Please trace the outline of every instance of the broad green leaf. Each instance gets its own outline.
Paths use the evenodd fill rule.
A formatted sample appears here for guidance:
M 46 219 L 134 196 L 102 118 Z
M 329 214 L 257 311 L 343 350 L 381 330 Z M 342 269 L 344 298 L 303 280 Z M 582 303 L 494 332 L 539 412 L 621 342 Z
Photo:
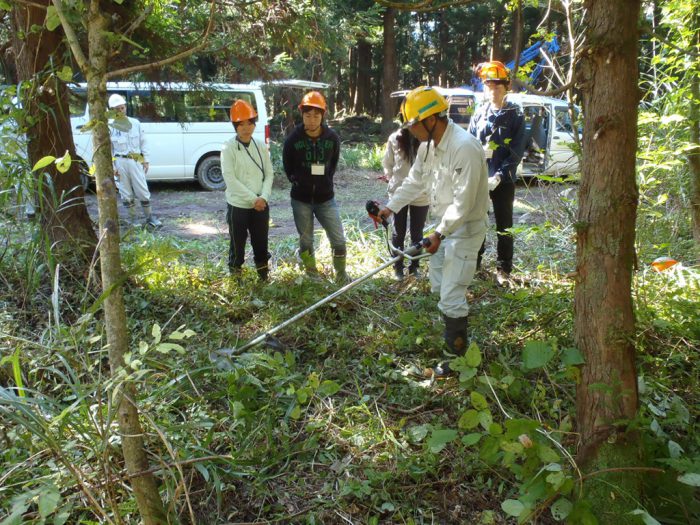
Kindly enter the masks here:
M 477 410 L 483 410 L 488 408 L 488 403 L 485 398 L 480 392 L 472 391 L 470 395 L 470 400 L 473 407 Z
M 156 345 L 155 350 L 160 353 L 167 353 L 173 350 L 180 354 L 185 354 L 185 349 L 181 345 L 174 343 L 170 343 L 164 342 Z
M 583 356 L 580 351 L 576 348 L 563 348 L 561 359 L 563 364 L 567 366 L 574 366 L 584 364 L 585 360 Z
M 524 368 L 530 370 L 543 367 L 554 357 L 554 351 L 550 344 L 543 341 L 528 341 L 525 345 L 523 352 L 523 362 Z
M 700 487 L 700 473 L 689 472 L 682 475 L 677 478 L 679 482 L 695 487 Z
M 661 525 L 659 521 L 658 521 L 650 515 L 649 516 L 648 512 L 642 509 L 636 509 L 628 513 L 630 514 L 640 516 L 641 519 L 644 525 Z
M 482 363 L 482 358 L 480 350 L 478 346 L 474 341 L 469 346 L 467 351 L 465 355 L 465 360 L 467 365 L 474 368 L 478 367 Z
M 483 434 L 479 433 L 472 433 L 465 435 L 462 439 L 462 443 L 467 446 L 471 446 L 479 442 Z
M 7 11 L 11 11 L 12 7 L 11 5 L 3 0 L 0 0 L 0 9 Z
M 52 156 L 46 156 L 38 160 L 32 169 L 32 171 L 36 171 L 40 169 L 42 169 L 48 166 L 53 163 L 56 159 L 56 157 Z
M 209 470 L 201 463 L 197 462 L 194 466 L 195 466 L 196 470 L 198 470 L 204 479 L 204 480 L 208 482 L 210 477 L 209 472 Z
M 427 435 L 429 431 L 430 426 L 426 424 L 422 425 L 419 425 L 411 427 L 407 430 L 407 433 L 412 442 L 416 443 L 422 441 Z
M 434 453 L 438 453 L 449 443 L 456 439 L 458 435 L 457 430 L 451 429 L 439 429 L 433 431 L 427 442 L 430 451 Z
M 67 150 L 64 155 L 56 160 L 56 169 L 61 173 L 66 173 L 70 168 L 72 161 L 71 156 Z
M 551 507 L 551 513 L 555 520 L 560 521 L 565 519 L 570 513 L 574 505 L 568 499 L 564 498 L 559 498 Z
M 461 416 L 458 422 L 458 428 L 465 430 L 469 430 L 475 428 L 479 423 L 479 413 L 475 410 L 471 409 L 464 412 Z
M 542 461 L 544 463 L 557 463 L 560 459 L 559 455 L 555 452 L 552 448 L 545 445 L 538 445 L 538 456 Z
M 668 445 L 669 454 L 671 458 L 676 459 L 680 457 L 684 451 L 682 447 L 679 444 L 672 440 L 669 440 L 667 445 Z
M 155 323 L 152 328 L 152 332 L 151 333 L 154 340 L 154 343 L 159 343 L 162 337 L 161 330 L 160 326 L 156 323 Z
M 57 77 L 58 75 L 59 79 L 67 83 L 71 81 L 73 77 L 73 73 L 72 69 L 68 66 L 64 66 L 61 70 L 57 72 Z
M 46 27 L 49 31 L 53 31 L 61 25 L 60 19 L 56 10 L 53 5 L 49 5 L 47 9 L 46 16 Z
M 479 412 L 478 416 L 480 424 L 487 432 L 493 422 L 492 416 L 489 410 L 486 409 Z
M 340 390 L 340 385 L 334 381 L 328 380 L 324 380 L 318 388 L 317 392 L 320 397 L 325 397 L 332 396 Z
M 38 508 L 40 516 L 45 519 L 54 512 L 61 498 L 59 491 L 54 485 L 45 485 L 43 488 L 38 500 Z
M 510 439 L 516 438 L 522 434 L 531 434 L 535 429 L 539 428 L 539 423 L 536 421 L 528 419 L 511 419 L 506 421 L 505 420 L 506 433 L 506 437 Z
M 508 499 L 503 501 L 501 505 L 502 510 L 507 514 L 511 516 L 518 517 L 525 509 L 525 507 L 519 500 Z

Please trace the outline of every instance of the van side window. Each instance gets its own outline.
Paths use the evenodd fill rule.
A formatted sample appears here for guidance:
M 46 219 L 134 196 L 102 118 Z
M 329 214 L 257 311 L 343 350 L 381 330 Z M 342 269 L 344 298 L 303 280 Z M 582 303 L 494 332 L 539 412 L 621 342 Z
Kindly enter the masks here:
M 78 90 L 68 89 L 69 112 L 71 117 L 81 117 L 86 114 L 87 102 L 87 96 L 86 91 L 82 90 Z
M 555 113 L 556 131 L 572 133 L 573 129 L 568 109 L 569 108 L 557 107 L 555 109 Z
M 134 92 L 130 94 L 131 115 L 145 123 L 162 122 L 180 122 L 183 116 L 183 93 L 176 91 L 153 91 L 149 92 Z
M 205 91 L 188 91 L 184 93 L 185 119 L 188 122 L 228 122 L 230 118 L 230 109 L 231 105 L 235 99 L 239 98 L 246 101 L 257 111 L 256 100 L 253 93 L 241 92 L 221 92 L 213 90 Z

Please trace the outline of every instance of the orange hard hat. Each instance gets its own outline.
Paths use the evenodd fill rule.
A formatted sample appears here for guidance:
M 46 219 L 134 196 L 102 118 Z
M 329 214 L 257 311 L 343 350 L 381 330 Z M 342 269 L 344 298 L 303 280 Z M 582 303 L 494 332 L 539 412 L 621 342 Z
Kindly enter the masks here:
M 306 93 L 298 107 L 301 111 L 305 107 L 312 107 L 317 108 L 321 110 L 325 113 L 327 109 L 325 97 L 320 93 L 316 91 L 311 91 Z
M 651 265 L 657 272 L 662 272 L 678 264 L 678 261 L 672 258 L 668 257 L 659 257 L 652 262 Z
M 257 113 L 253 107 L 247 102 L 238 98 L 231 106 L 230 111 L 230 118 L 232 123 L 238 123 L 257 118 Z
M 482 81 L 495 81 L 508 82 L 510 79 L 509 71 L 503 63 L 499 61 L 490 61 L 479 64 L 477 67 L 477 72 Z

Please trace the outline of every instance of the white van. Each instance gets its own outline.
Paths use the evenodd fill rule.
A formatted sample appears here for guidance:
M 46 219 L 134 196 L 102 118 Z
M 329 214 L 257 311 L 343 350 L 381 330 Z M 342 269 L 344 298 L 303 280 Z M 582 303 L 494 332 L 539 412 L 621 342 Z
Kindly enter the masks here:
M 243 99 L 252 105 L 259 115 L 254 137 L 269 144 L 270 132 L 266 108 L 261 87 L 253 84 L 226 84 L 148 83 L 116 82 L 107 84 L 107 96 L 117 93 L 125 97 L 127 104 L 127 114 L 139 120 L 145 133 L 150 153 L 147 180 L 167 181 L 198 180 L 201 186 L 208 190 L 222 190 L 225 186 L 222 175 L 219 157 L 222 144 L 236 134 L 230 120 L 229 111 L 234 99 Z M 71 124 L 77 154 L 88 166 L 92 164 L 92 133 L 81 131 L 89 122 L 86 100 L 87 85 L 80 84 L 71 88 Z
M 525 149 L 523 159 L 518 168 L 518 175 L 522 177 L 531 177 L 543 174 L 553 176 L 572 174 L 579 172 L 579 162 L 578 157 L 572 148 L 575 143 L 573 132 L 574 128 L 570 116 L 568 102 L 564 100 L 530 94 L 518 93 L 508 93 L 507 101 L 516 103 L 522 107 L 525 118 Z M 575 113 L 579 115 L 579 107 L 574 107 Z
M 468 129 L 470 121 L 475 109 L 477 102 L 477 94 L 470 89 L 462 88 L 446 88 L 434 86 L 446 99 L 449 105 L 448 116 L 457 124 L 465 129 Z M 411 90 L 399 90 L 391 93 L 390 97 L 403 99 Z

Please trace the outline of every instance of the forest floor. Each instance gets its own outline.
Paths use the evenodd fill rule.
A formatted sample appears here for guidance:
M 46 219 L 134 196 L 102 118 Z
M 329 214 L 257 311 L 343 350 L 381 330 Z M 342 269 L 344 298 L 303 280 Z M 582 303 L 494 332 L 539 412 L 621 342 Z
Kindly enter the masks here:
M 227 235 L 225 198 L 223 192 L 206 192 L 195 181 L 174 183 L 158 182 L 148 183 L 152 193 L 152 205 L 154 212 L 163 223 L 161 232 L 181 238 L 207 240 Z M 340 207 L 341 216 L 346 217 L 364 214 L 365 204 L 368 198 L 386 202 L 386 183 L 377 180 L 378 171 L 351 168 L 338 171 L 336 175 L 336 198 Z M 547 210 L 553 207 L 548 205 L 567 196 L 575 186 L 566 184 L 552 184 L 520 181 L 517 186 L 514 213 L 514 223 L 524 225 L 542 223 L 547 217 Z M 277 174 L 271 200 L 271 220 L 270 241 L 274 243 L 296 234 L 289 198 L 289 184 L 283 175 Z M 88 209 L 93 219 L 97 219 L 96 195 L 90 192 L 87 196 Z M 120 217 L 126 217 L 126 211 L 120 202 Z

